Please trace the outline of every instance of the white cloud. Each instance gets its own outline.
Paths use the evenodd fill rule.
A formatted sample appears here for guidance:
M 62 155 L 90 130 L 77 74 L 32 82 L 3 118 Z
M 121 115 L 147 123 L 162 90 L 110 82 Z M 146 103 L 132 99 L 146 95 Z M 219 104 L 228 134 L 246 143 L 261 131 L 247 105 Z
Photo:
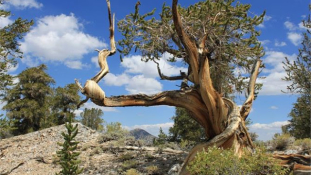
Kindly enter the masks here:
M 308 28 L 303 25 L 303 22 L 300 22 L 299 25 L 298 23 L 299 29 L 303 30 L 307 30 Z
M 139 125 L 129 126 L 124 126 L 124 128 L 130 130 L 138 128 L 145 130 L 151 134 L 155 136 L 158 136 L 160 127 L 161 127 L 164 133 L 168 134 L 168 132 L 169 128 L 173 126 L 174 123 L 172 122 L 166 122 L 168 123 L 154 124 Z
M 25 56 L 21 59 L 22 63 L 23 63 L 30 67 L 35 67 L 39 65 L 40 63 L 39 64 L 40 61 L 36 58 L 31 58 L 30 55 L 23 55 Z
M 120 65 L 125 69 L 123 73 L 118 75 L 113 74 L 109 73 L 104 77 L 104 81 L 106 85 L 115 86 L 123 86 L 124 84 L 126 90 L 131 94 L 135 94 L 139 93 L 150 94 L 161 92 L 162 88 L 162 84 L 155 77 L 159 77 L 157 69 L 157 65 L 152 61 L 146 62 L 141 61 L 141 56 L 135 55 L 129 57 L 125 57 Z M 171 56 L 169 54 L 165 53 L 159 61 L 159 65 L 163 74 L 170 76 L 179 75 L 180 71 L 184 71 L 188 70 L 185 67 L 177 66 L 181 62 L 178 62 L 174 65 L 166 60 Z M 96 58 L 92 58 L 92 62 L 96 62 Z
M 292 32 L 288 32 L 287 35 L 288 39 L 296 46 L 299 46 L 297 45 L 301 44 L 302 39 L 302 35 L 300 33 Z
M 121 86 L 125 85 L 125 89 L 131 94 L 136 94 L 140 93 L 147 94 L 154 94 L 162 91 L 162 84 L 159 82 L 154 78 L 144 77 L 146 76 L 142 75 L 131 76 L 125 73 L 124 73 L 120 75 L 116 75 L 109 73 L 104 77 L 104 81 L 106 85 L 115 86 Z
M 78 109 L 74 111 L 74 112 L 76 116 L 80 116 L 80 113 L 83 112 L 83 111 L 85 108 L 92 109 L 90 108 L 100 109 L 105 112 L 117 112 L 119 111 L 115 108 L 111 107 L 107 107 L 99 106 L 91 102 L 86 102 L 88 103 L 84 103 L 83 106 L 82 106 Z
M 36 8 L 38 9 L 42 7 L 43 5 L 43 4 L 38 2 L 35 0 L 5 0 L 5 3 L 7 3 L 12 6 L 23 9 L 26 8 Z
M 286 57 L 291 61 L 295 59 L 296 55 L 295 54 L 291 55 L 288 55 L 282 52 L 271 51 L 267 51 L 269 52 L 266 52 L 266 56 L 263 60 L 263 61 L 266 66 L 266 67 L 263 71 L 263 73 L 267 74 L 264 79 L 258 79 L 257 82 L 259 83 L 263 83 L 263 87 L 260 91 L 260 95 L 280 95 L 284 94 L 281 90 L 285 91 L 290 83 L 282 80 L 286 75 L 286 72 L 284 71 L 283 64 L 282 62 L 285 61 L 285 57 Z
M 129 83 L 131 78 L 130 76 L 124 73 L 120 75 L 115 75 L 111 73 L 108 73 L 104 78 L 105 84 L 111 86 L 120 86 L 125 85 Z
M 92 57 L 91 60 L 92 64 L 93 62 L 95 66 L 99 68 L 98 57 L 96 56 L 97 57 Z
M 273 18 L 270 16 L 266 15 L 265 14 L 263 23 L 259 24 L 258 27 L 261 28 L 265 28 L 264 22 L 267 21 L 271 20 Z
M 12 23 L 14 22 L 10 19 L 8 18 L 10 17 L 0 17 L 0 29 Z
M 271 106 L 270 109 L 271 109 L 275 110 L 279 108 L 276 106 Z
M 281 47 L 288 45 L 284 42 L 275 41 L 275 46 L 280 47 Z
M 285 27 L 291 31 L 293 31 L 297 29 L 298 28 L 294 25 L 296 24 L 291 23 L 293 22 L 287 21 L 285 22 L 284 23 Z
M 151 61 L 145 62 L 141 61 L 141 56 L 135 55 L 136 56 L 126 57 L 124 58 L 122 63 L 120 64 L 126 69 L 125 71 L 126 73 L 137 74 L 142 74 L 146 77 L 154 78 L 159 76 L 158 74 L 157 67 L 155 63 Z M 170 54 L 165 53 L 160 59 L 158 62 L 162 73 L 167 76 L 179 75 L 181 70 L 185 72 L 187 69 L 184 67 L 180 67 L 170 64 L 167 60 L 170 56 Z
M 251 132 L 254 132 L 259 135 L 258 140 L 268 141 L 266 140 L 271 140 L 275 133 L 281 133 L 281 127 L 284 125 L 286 125 L 290 122 L 286 121 L 277 121 L 275 122 L 266 124 L 256 123 L 249 126 Z
M 143 75 L 136 75 L 138 76 L 134 76 L 129 82 L 127 86 L 126 84 L 126 90 L 131 94 L 136 94 L 140 93 L 145 94 L 154 94 L 162 91 L 162 84 L 155 79 L 146 77 Z
M 94 48 L 99 48 L 106 47 L 106 44 L 94 37 L 82 32 L 83 25 L 79 23 L 75 16 L 72 14 L 68 16 L 63 14 L 56 16 L 46 16 L 38 20 L 37 25 L 26 35 L 24 39 L 25 41 L 21 43 L 21 50 L 27 55 L 31 58 L 37 58 L 44 62 L 59 62 L 63 63 L 69 67 L 77 69 L 83 67 L 81 60 L 86 53 L 94 52 Z M 74 65 L 68 64 L 70 62 L 74 63 Z
M 259 42 L 261 42 L 261 46 L 262 44 L 263 46 L 268 44 L 269 42 L 270 44 L 270 40 L 264 40 Z
M 75 60 L 76 61 L 65 61 L 64 64 L 68 67 L 72 69 L 81 69 L 85 67 L 87 67 L 87 65 L 81 63 L 83 62 L 79 61 Z

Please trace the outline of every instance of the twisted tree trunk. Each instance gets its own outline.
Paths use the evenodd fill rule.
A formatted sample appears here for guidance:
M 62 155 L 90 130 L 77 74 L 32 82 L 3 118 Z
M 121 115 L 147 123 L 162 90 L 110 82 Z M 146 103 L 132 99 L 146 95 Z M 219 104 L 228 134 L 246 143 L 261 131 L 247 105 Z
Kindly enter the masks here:
M 108 65 L 106 60 L 108 56 L 113 55 L 116 51 L 114 36 L 114 22 L 111 18 L 110 2 L 107 0 L 110 28 L 110 40 L 111 50 L 105 50 L 99 51 L 98 59 L 101 70 L 95 77 L 87 81 L 83 88 L 77 80 L 76 82 L 81 91 L 87 98 L 78 105 L 80 105 L 85 102 L 90 98 L 94 103 L 100 106 L 113 107 L 138 106 L 147 106 L 166 105 L 186 108 L 193 114 L 192 116 L 205 130 L 206 137 L 209 138 L 208 142 L 195 146 L 190 152 L 184 163 L 183 167 L 180 174 L 189 174 L 186 168 L 189 162 L 193 160 L 197 152 L 201 151 L 215 145 L 224 148 L 233 148 L 237 154 L 242 154 L 242 148 L 248 147 L 253 149 L 253 144 L 245 126 L 245 121 L 251 109 L 254 98 L 254 90 L 256 81 L 261 63 L 259 59 L 254 64 L 249 81 L 248 93 L 248 97 L 240 109 L 234 102 L 229 99 L 224 98 L 213 86 L 211 78 L 209 60 L 207 56 L 208 52 L 205 46 L 206 35 L 201 40 L 202 42 L 198 45 L 186 34 L 182 27 L 181 20 L 177 8 L 177 0 L 173 0 L 172 8 L 173 18 L 175 29 L 183 46 L 189 57 L 187 61 L 191 70 L 188 75 L 182 74 L 178 77 L 168 77 L 163 75 L 158 68 L 159 74 L 162 79 L 185 79 L 193 82 L 194 87 L 190 88 L 183 88 L 180 90 L 170 91 L 166 91 L 153 95 L 145 95 L 141 94 L 133 95 L 126 95 L 110 97 L 106 97 L 104 92 L 97 84 L 109 71 Z

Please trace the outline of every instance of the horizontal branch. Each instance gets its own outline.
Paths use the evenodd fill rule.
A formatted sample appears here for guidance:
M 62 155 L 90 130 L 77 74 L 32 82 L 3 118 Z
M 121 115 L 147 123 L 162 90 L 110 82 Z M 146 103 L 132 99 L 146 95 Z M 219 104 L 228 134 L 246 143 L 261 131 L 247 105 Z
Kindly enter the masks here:
M 185 93 L 181 91 L 165 91 L 160 93 L 152 95 L 141 94 L 127 95 L 115 96 L 107 97 L 102 100 L 98 99 L 92 99 L 92 101 L 96 104 L 100 106 L 111 107 L 115 107 L 136 106 L 155 106 L 159 105 L 180 106 L 178 107 L 185 106 L 180 102 L 186 94 L 187 93 Z

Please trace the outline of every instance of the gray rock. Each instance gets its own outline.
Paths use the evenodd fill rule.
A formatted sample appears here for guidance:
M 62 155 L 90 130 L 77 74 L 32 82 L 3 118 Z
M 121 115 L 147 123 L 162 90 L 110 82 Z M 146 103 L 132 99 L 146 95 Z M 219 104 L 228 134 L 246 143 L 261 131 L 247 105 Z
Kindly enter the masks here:
M 178 164 L 175 164 L 175 166 L 174 164 L 168 172 L 168 175 L 178 175 L 178 173 L 181 168 L 182 167 Z

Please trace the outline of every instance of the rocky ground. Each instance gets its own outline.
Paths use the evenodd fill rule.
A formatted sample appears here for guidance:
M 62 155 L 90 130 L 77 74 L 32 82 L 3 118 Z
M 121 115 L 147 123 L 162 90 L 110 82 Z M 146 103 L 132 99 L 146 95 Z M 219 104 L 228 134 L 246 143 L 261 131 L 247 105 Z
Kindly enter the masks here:
M 108 141 L 101 143 L 98 140 L 101 134 L 93 130 L 78 123 L 79 133 L 77 136 L 76 140 L 80 142 L 78 148 L 81 153 L 79 157 L 81 161 L 80 167 L 84 168 L 83 174 L 88 175 L 116 175 L 123 174 L 130 169 L 135 169 L 141 174 L 176 174 L 179 166 L 177 164 L 181 164 L 186 154 L 185 152 L 171 149 L 160 149 L 152 147 L 145 147 L 135 141 L 131 144 L 125 143 L 118 143 L 115 141 Z M 60 133 L 65 131 L 65 126 L 62 125 L 27 134 L 6 139 L 0 140 L 0 175 L 51 175 L 60 171 L 61 167 L 57 163 L 58 159 L 55 152 L 60 149 L 56 142 L 63 142 L 63 139 Z M 127 142 L 126 140 L 122 142 Z

